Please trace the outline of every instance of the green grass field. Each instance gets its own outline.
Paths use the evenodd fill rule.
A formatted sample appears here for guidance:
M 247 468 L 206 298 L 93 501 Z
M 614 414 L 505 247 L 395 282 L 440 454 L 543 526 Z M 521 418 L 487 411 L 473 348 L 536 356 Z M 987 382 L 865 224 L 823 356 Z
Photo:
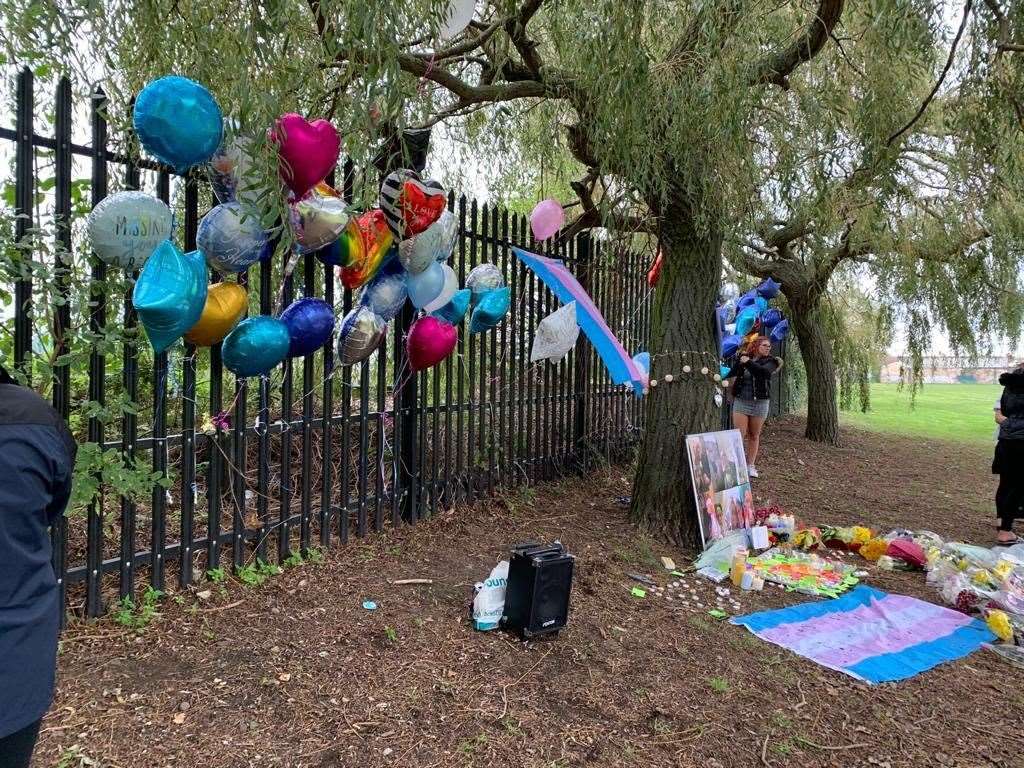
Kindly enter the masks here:
M 871 384 L 871 408 L 866 414 L 858 411 L 840 411 L 841 424 L 875 431 L 922 436 L 974 443 L 992 442 L 994 434 L 993 406 L 1003 390 L 998 385 L 976 384 L 927 384 L 918 393 L 912 406 L 909 388 L 899 389 L 897 384 Z

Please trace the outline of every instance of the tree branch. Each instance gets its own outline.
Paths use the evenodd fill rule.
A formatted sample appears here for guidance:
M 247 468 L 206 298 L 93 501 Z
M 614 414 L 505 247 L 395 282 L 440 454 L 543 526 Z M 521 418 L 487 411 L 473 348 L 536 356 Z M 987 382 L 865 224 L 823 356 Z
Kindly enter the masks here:
M 900 129 L 891 135 L 886 142 L 887 146 L 891 146 L 893 142 L 907 132 L 922 116 L 942 85 L 953 64 L 958 45 L 965 30 L 972 8 L 972 0 L 967 0 L 965 4 L 962 19 L 951 46 L 946 63 L 935 84 L 911 120 Z
M 527 69 L 538 79 L 542 79 L 543 62 L 538 51 L 536 43 L 527 34 L 527 25 L 543 4 L 544 0 L 525 0 L 517 14 L 504 23 L 505 29 L 509 37 L 522 59 Z
M 784 89 L 789 89 L 788 78 L 799 65 L 809 61 L 817 55 L 829 39 L 831 32 L 840 19 L 844 5 L 844 0 L 819 0 L 817 11 L 809 18 L 797 40 L 781 51 L 773 54 L 755 66 L 753 74 L 750 81 L 752 85 L 776 85 Z

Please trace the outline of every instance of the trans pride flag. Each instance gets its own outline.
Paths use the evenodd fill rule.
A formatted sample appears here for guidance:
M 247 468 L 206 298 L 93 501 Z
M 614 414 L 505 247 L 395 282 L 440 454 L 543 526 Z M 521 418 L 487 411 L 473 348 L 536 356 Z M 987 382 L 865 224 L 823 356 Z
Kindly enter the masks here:
M 561 260 L 554 259 L 527 252 L 518 248 L 512 248 L 514 254 L 542 280 L 564 305 L 575 301 L 578 324 L 598 353 L 607 368 L 612 381 L 616 384 L 631 384 L 638 397 L 642 395 L 647 376 L 636 364 L 613 333 L 591 298 Z
M 890 594 L 865 586 L 861 586 L 836 599 L 818 603 L 808 603 L 777 610 L 760 612 L 732 619 L 731 623 L 746 627 L 757 636 L 825 666 L 869 683 L 891 682 L 906 679 L 943 663 L 964 657 L 996 638 L 984 623 L 956 611 L 910 597 Z

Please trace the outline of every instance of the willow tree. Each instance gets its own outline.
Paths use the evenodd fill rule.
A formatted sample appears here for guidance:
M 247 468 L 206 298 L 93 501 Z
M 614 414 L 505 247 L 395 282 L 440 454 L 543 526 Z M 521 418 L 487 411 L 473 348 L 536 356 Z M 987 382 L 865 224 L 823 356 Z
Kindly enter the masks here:
M 1024 254 L 1021 247 L 1024 182 L 1019 104 L 1022 64 L 1010 58 L 1022 47 L 1011 42 L 1024 21 L 1019 9 L 991 0 L 977 8 L 967 2 L 938 46 L 925 17 L 868 18 L 874 8 L 853 8 L 843 22 L 863 33 L 843 36 L 834 76 L 804 77 L 775 104 L 781 120 L 768 122 L 758 133 L 761 184 L 750 210 L 771 213 L 760 221 L 751 217 L 730 241 L 729 257 L 733 264 L 760 278 L 770 276 L 782 283 L 806 370 L 808 393 L 807 437 L 832 444 L 838 441 L 837 374 L 833 351 L 846 340 L 827 304 L 832 279 L 858 277 L 877 286 L 877 300 L 886 314 L 905 321 L 910 348 L 916 361 L 936 324 L 944 330 L 951 348 L 973 354 L 995 332 L 1015 341 L 1020 331 L 1021 309 L 1017 287 Z
M 943 26 L 931 0 L 879 0 L 854 29 L 842 31 L 843 0 L 765 5 L 747 0 L 652 2 L 637 0 L 492 0 L 478 4 L 476 19 L 461 35 L 442 43 L 435 38 L 446 0 L 279 0 L 240 6 L 232 0 L 107 0 L 54 0 L 35 4 L 31 25 L 48 24 L 50 51 L 88 35 L 110 61 L 123 99 L 151 76 L 173 70 L 207 82 L 225 107 L 251 129 L 261 129 L 283 110 L 332 115 L 346 136 L 346 148 L 356 154 L 374 141 L 378 114 L 399 126 L 443 123 L 478 146 L 493 146 L 495 137 L 514 137 L 533 109 L 544 110 L 584 172 L 576 188 L 584 208 L 577 226 L 628 225 L 655 231 L 666 261 L 654 300 L 650 348 L 654 378 L 673 374 L 673 384 L 655 389 L 647 398 L 647 425 L 635 479 L 631 515 L 638 526 L 686 545 L 697 542 L 696 512 L 689 489 L 684 435 L 713 428 L 718 419 L 718 384 L 700 371 L 718 366 L 713 311 L 719 292 L 724 244 L 734 222 L 758 201 L 761 125 L 789 119 L 778 107 L 806 88 L 842 73 L 843 48 L 832 41 L 885 25 L 892 45 L 930 48 Z

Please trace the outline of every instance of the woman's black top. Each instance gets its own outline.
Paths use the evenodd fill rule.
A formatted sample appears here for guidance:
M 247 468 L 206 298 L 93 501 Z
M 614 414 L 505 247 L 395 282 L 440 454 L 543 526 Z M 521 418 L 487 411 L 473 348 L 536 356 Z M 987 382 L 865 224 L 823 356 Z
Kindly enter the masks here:
M 1024 440 L 1024 368 L 1019 368 L 1014 371 L 1005 373 L 1000 376 L 999 382 L 1004 388 L 1000 401 L 1000 410 L 1007 419 L 1000 425 L 999 436 L 1000 440 Z
M 735 398 L 749 401 L 770 399 L 770 378 L 779 368 L 779 362 L 775 357 L 749 358 L 746 363 L 737 361 L 726 375 L 726 379 L 737 377 L 734 393 Z

